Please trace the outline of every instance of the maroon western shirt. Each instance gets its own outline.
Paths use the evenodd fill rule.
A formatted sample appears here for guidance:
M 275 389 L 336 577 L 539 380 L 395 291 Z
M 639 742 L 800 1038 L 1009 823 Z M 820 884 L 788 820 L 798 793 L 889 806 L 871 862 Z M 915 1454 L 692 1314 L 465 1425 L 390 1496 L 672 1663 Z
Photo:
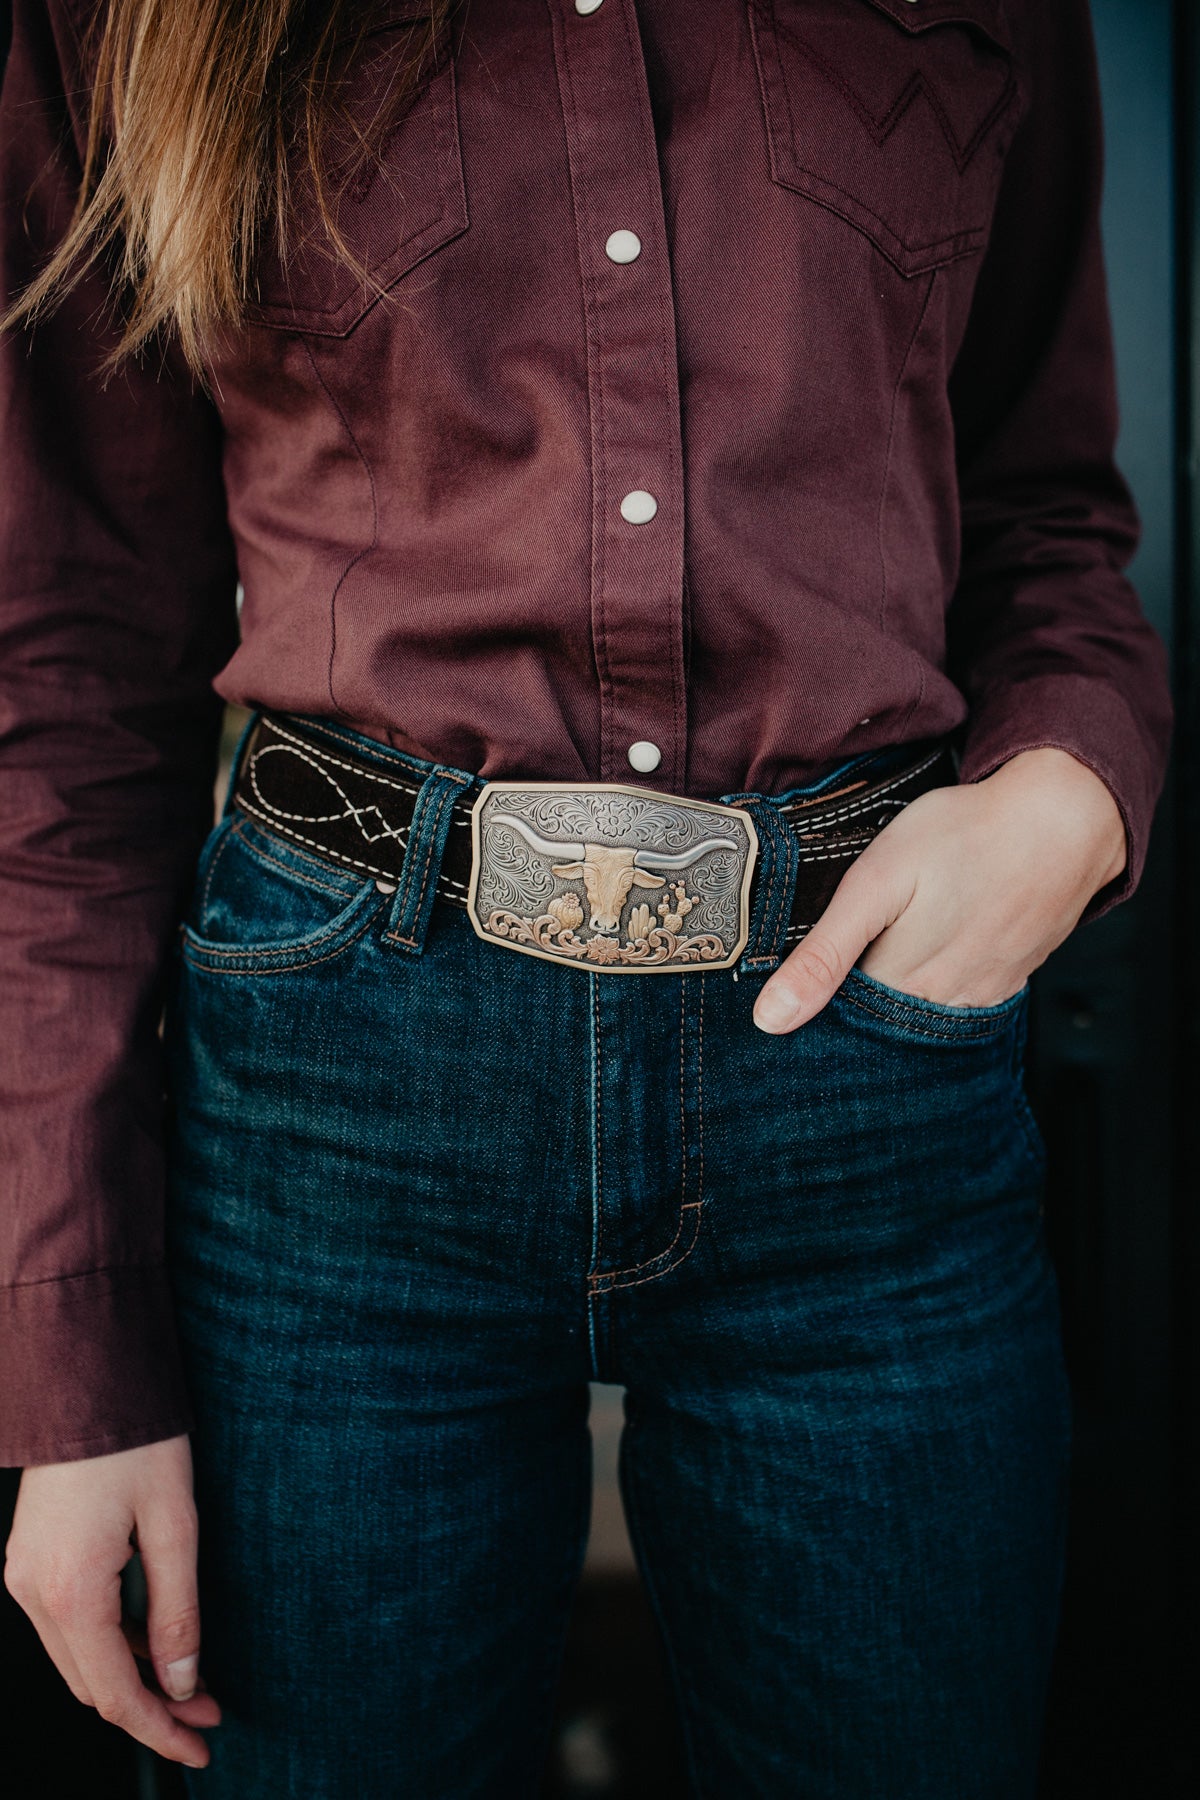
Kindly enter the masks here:
M 381 298 L 308 242 L 282 263 L 268 242 L 250 320 L 211 355 L 211 398 L 190 382 L 173 347 L 100 386 L 92 371 L 114 332 L 97 272 L 45 323 L 0 343 L 0 935 L 4 1146 L 0 1244 L 0 1456 L 16 1464 L 81 1457 L 170 1436 L 188 1426 L 162 1263 L 160 994 L 167 949 L 210 812 L 219 696 L 342 719 L 403 749 L 492 776 L 630 780 L 629 746 L 649 742 L 661 759 L 644 784 L 698 796 L 786 789 L 857 751 L 961 729 L 963 779 L 977 780 L 1026 747 L 1057 744 L 1092 766 L 1114 793 L 1128 827 L 1129 867 L 1089 910 L 1120 900 L 1137 881 L 1165 757 L 1170 718 L 1163 653 L 1122 573 L 1138 537 L 1135 510 L 1113 462 L 1114 379 L 1099 232 L 1100 120 L 1087 0 L 492 0 L 469 7 L 373 176 L 343 194 L 342 229 L 385 290 Z M 78 179 L 85 84 L 77 34 L 96 0 L 18 0 L 0 111 L 0 249 L 5 299 L 21 288 L 64 226 Z M 365 117 L 406 47 L 405 6 L 373 0 L 378 22 L 352 92 Z

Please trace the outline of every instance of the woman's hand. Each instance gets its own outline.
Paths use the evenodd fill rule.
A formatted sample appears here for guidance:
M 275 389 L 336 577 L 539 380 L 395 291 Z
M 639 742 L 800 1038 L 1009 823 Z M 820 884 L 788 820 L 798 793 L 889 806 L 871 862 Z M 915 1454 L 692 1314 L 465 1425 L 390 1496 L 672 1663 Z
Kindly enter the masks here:
M 199 1618 L 196 1579 L 197 1533 L 189 1439 L 182 1436 L 130 1450 L 69 1463 L 31 1467 L 23 1471 L 5 1568 L 6 1587 L 29 1616 L 52 1660 L 77 1698 L 164 1757 L 198 1768 L 209 1762 L 208 1746 L 196 1728 L 219 1724 L 219 1706 L 198 1684 Z M 130 1537 L 135 1530 L 150 1602 L 145 1632 L 121 1616 L 120 1573 L 134 1552 Z M 151 1661 L 160 1689 L 143 1684 L 134 1654 Z
M 786 1033 L 821 1011 L 854 964 L 891 987 L 947 1005 L 984 1005 L 1004 1000 L 1022 989 L 1030 973 L 1069 935 L 1092 895 L 1124 869 L 1127 843 L 1119 808 L 1102 780 L 1073 756 L 1054 747 L 1020 752 L 983 781 L 931 790 L 903 809 L 851 865 L 819 921 L 764 986 L 754 1008 L 754 1022 L 767 1032 Z

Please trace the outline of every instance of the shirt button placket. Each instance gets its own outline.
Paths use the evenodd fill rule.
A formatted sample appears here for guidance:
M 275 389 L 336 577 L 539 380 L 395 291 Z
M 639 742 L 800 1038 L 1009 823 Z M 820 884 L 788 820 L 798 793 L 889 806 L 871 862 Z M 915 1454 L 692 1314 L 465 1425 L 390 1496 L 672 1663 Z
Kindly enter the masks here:
M 593 483 L 592 626 L 600 693 L 600 780 L 659 771 L 659 785 L 679 791 L 684 785 L 686 732 L 683 669 L 683 482 L 675 320 L 658 155 L 634 0 L 556 0 L 552 11 L 584 296 Z

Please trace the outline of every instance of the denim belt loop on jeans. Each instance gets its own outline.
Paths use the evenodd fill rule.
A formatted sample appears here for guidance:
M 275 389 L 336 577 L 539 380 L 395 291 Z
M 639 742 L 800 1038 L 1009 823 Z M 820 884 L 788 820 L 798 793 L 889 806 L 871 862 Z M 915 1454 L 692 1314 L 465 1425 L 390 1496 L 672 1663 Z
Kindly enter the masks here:
M 769 798 L 744 795 L 734 796 L 736 803 L 748 812 L 758 832 L 758 867 L 752 906 L 749 938 L 738 968 L 738 973 L 766 974 L 777 968 L 784 948 L 786 931 L 791 917 L 800 857 L 797 835 Z
M 420 955 L 437 890 L 437 879 L 452 821 L 454 801 L 470 790 L 472 783 L 467 775 L 438 765 L 421 782 L 408 832 L 406 850 L 383 942 L 404 953 Z

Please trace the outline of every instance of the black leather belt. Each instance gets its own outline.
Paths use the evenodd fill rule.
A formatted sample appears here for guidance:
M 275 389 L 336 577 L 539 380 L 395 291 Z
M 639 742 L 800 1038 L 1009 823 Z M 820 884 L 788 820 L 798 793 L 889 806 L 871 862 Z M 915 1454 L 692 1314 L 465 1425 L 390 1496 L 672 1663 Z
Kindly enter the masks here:
M 779 804 L 746 794 L 724 802 L 699 801 L 623 784 L 470 781 L 453 803 L 436 881 L 437 898 L 468 910 L 478 935 L 506 947 L 590 968 L 622 972 L 729 967 L 745 954 L 754 913 L 765 914 L 795 879 L 791 907 L 772 927 L 773 951 L 787 950 L 804 935 L 825 908 L 846 867 L 899 810 L 920 794 L 958 779 L 948 743 L 925 743 L 897 765 L 894 752 L 858 764 L 832 791 Z M 404 877 L 407 838 L 424 773 L 381 747 L 378 757 L 315 720 L 262 713 L 245 739 L 234 778 L 233 803 L 244 812 L 298 846 L 392 888 Z

